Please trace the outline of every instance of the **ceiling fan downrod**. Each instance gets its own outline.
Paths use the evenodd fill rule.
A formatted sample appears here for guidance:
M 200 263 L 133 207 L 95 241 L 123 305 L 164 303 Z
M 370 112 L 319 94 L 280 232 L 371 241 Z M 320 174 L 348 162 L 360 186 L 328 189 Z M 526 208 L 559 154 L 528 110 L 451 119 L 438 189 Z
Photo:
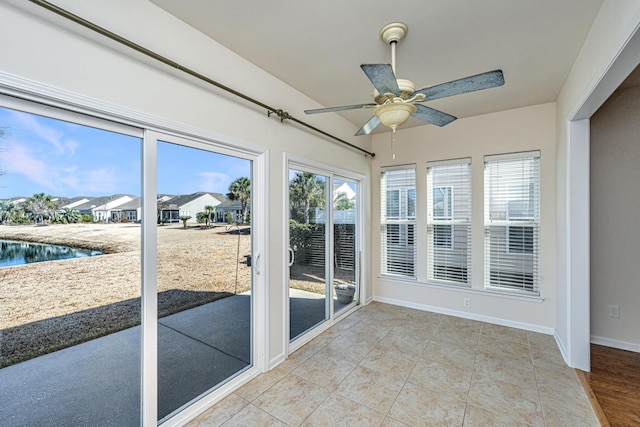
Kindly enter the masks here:
M 408 26 L 403 23 L 395 22 L 397 23 L 391 23 L 386 25 L 381 29 L 380 34 L 381 39 L 386 43 L 390 44 L 391 48 L 391 64 L 393 72 L 397 75 L 396 70 L 396 47 L 397 43 L 405 37 L 408 31 Z

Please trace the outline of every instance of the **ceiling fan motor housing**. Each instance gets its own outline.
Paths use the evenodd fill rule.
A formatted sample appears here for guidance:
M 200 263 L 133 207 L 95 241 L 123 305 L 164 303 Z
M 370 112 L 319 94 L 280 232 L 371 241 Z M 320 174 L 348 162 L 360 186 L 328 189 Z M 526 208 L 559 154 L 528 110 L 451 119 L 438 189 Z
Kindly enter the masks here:
M 415 91 L 415 85 L 412 81 L 404 79 L 397 79 L 398 86 L 400 90 L 399 97 L 405 100 L 409 99 Z M 385 103 L 387 100 L 391 101 L 399 95 L 395 94 L 381 94 L 376 90 L 374 90 L 373 96 L 376 103 L 380 105 Z

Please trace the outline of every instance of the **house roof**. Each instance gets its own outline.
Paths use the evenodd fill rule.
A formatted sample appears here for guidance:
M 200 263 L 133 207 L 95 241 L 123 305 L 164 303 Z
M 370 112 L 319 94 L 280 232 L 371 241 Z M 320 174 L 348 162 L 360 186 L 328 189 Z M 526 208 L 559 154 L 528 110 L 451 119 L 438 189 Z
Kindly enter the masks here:
M 123 194 L 115 194 L 110 196 L 94 197 L 88 197 L 89 201 L 74 207 L 75 210 L 82 211 L 88 211 L 93 209 L 97 207 L 103 206 L 111 201 L 116 200 L 125 196 L 130 196 L 128 197 L 134 198 L 138 196 Z
M 222 210 L 239 210 L 243 207 L 240 200 L 235 200 L 227 199 L 215 208 Z
M 179 209 L 179 207 L 189 203 L 200 198 L 205 195 L 210 196 L 221 202 L 227 199 L 225 196 L 219 193 L 197 192 L 192 194 L 176 196 L 169 199 L 165 202 L 169 205 L 176 205 Z
M 397 77 L 412 80 L 418 89 L 497 69 L 503 69 L 506 82 L 502 87 L 431 101 L 427 105 L 461 118 L 555 101 L 604 0 L 546 0 L 524 1 L 502 0 L 429 0 L 406 0 L 399 2 L 368 0 L 326 0 L 314 2 L 268 2 L 257 0 L 230 2 L 219 0 L 149 0 L 155 4 L 316 101 L 309 109 L 371 102 L 372 85 L 360 69 L 360 64 L 390 63 L 390 47 L 378 36 L 382 26 L 392 22 L 405 22 L 410 30 L 397 47 Z M 372 116 L 370 109 L 355 109 L 338 113 L 359 127 Z M 313 124 L 314 116 L 305 116 L 301 110 L 288 112 Z M 403 127 L 423 125 L 422 121 L 412 118 Z M 376 131 L 385 131 L 381 125 Z
M 122 211 L 127 210 L 135 210 L 141 207 L 142 199 L 141 197 L 137 197 L 132 200 L 118 206 L 113 209 Z

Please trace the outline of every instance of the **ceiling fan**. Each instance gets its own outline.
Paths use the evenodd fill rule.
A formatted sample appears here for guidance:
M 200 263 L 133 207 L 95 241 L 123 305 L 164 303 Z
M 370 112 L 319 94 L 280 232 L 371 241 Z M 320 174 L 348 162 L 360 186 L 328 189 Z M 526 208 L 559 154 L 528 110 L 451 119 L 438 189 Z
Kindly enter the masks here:
M 364 64 L 360 66 L 375 88 L 373 95 L 375 103 L 370 103 L 306 110 L 305 114 L 313 114 L 365 108 L 374 108 L 374 114 L 355 135 L 357 136 L 369 134 L 381 123 L 394 131 L 412 116 L 429 123 L 439 126 L 444 126 L 457 119 L 454 116 L 426 106 L 419 102 L 430 101 L 447 97 L 491 88 L 504 85 L 504 78 L 501 70 L 496 70 L 417 90 L 413 82 L 409 80 L 396 78 L 396 48 L 397 42 L 403 39 L 408 31 L 407 25 L 402 23 L 391 23 L 381 28 L 380 35 L 383 41 L 390 44 L 391 48 L 392 60 L 391 64 Z

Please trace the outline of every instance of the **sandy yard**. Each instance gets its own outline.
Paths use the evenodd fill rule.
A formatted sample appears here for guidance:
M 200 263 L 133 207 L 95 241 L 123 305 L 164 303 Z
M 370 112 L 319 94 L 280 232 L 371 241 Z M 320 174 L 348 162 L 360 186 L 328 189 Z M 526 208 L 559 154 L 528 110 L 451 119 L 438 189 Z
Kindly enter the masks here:
M 140 320 L 141 272 L 140 252 L 141 228 L 139 224 L 70 224 L 42 226 L 0 226 L 0 239 L 57 244 L 102 250 L 105 255 L 0 268 L 0 368 L 5 366 L 138 324 Z M 184 229 L 181 223 L 157 227 L 158 251 L 158 311 L 160 317 L 236 293 L 248 291 L 251 285 L 251 267 L 247 265 L 247 257 L 251 252 L 251 240 L 248 227 L 226 229 L 224 225 L 208 228 L 194 226 Z

